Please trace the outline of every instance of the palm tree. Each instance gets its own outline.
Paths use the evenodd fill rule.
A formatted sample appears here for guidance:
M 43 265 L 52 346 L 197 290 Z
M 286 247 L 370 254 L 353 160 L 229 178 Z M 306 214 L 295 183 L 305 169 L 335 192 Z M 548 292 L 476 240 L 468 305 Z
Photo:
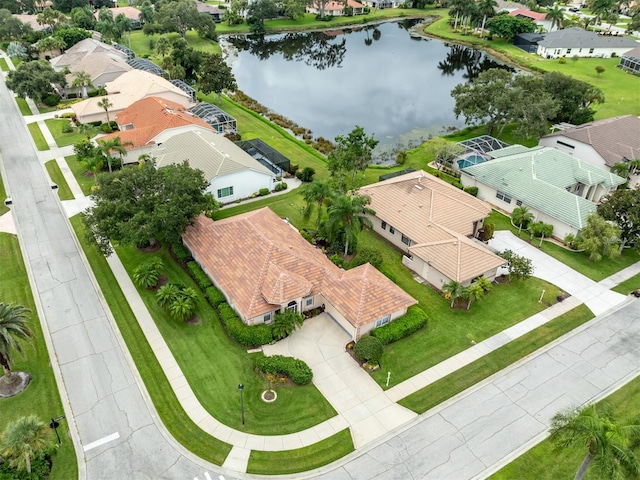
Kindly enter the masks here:
M 80 162 L 84 168 L 88 171 L 92 172 L 94 177 L 94 184 L 97 179 L 97 173 L 103 168 L 104 164 L 104 158 L 99 151 L 96 155 L 83 158 Z
M 291 335 L 298 327 L 302 327 L 304 318 L 303 315 L 287 308 L 282 314 L 277 314 L 276 313 L 272 330 L 274 339 L 279 340 Z
M 551 22 L 550 30 L 553 30 L 555 26 L 559 29 L 562 28 L 564 21 L 564 11 L 559 5 L 555 5 L 551 8 L 547 9 L 546 20 L 550 20 Z
M 610 171 L 615 174 L 621 177 L 626 178 L 628 177 L 630 172 L 631 166 L 629 163 L 625 162 L 618 162 L 610 168 Z
M 368 207 L 371 201 L 370 197 L 365 195 L 340 195 L 328 208 L 327 230 L 334 241 L 337 234 L 340 228 L 344 228 L 345 242 L 345 250 L 344 254 L 347 255 L 349 244 L 357 235 L 363 227 L 372 227 L 371 221 L 366 215 L 375 215 L 374 211 Z
M 519 230 L 518 231 L 519 236 L 523 226 L 529 224 L 534 218 L 533 214 L 529 210 L 526 206 L 523 205 L 515 208 L 512 213 L 511 217 L 514 224 L 518 226 Z
M 451 302 L 450 308 L 453 308 L 456 300 L 461 297 L 464 291 L 462 284 L 454 280 L 450 281 L 442 286 L 442 290 L 445 294 L 450 296 Z
M 629 445 L 630 441 L 640 435 L 640 426 L 637 422 L 626 424 L 619 424 L 613 416 L 609 407 L 593 404 L 580 408 L 575 408 L 554 414 L 551 422 L 550 437 L 558 447 L 578 446 L 587 448 L 587 452 L 575 475 L 574 480 L 581 480 L 592 463 L 597 472 L 599 478 L 622 478 L 622 474 L 626 472 L 637 475 L 640 471 L 640 465 Z
M 51 430 L 40 420 L 34 415 L 22 417 L 7 425 L 2 435 L 0 442 L 0 454 L 8 458 L 11 466 L 21 470 L 26 469 L 27 473 L 31 473 L 31 459 L 42 453 L 54 444 Z
M 14 350 L 24 356 L 22 345 L 22 341 L 33 338 L 34 334 L 27 322 L 30 314 L 30 310 L 22 305 L 12 304 L 0 303 L 0 362 L 4 371 L 4 375 L 0 381 L 11 384 L 14 380 L 11 370 L 12 358 L 12 351 Z
M 481 286 L 485 293 L 492 289 L 492 284 L 486 277 L 482 276 L 478 278 L 473 282 Z
M 85 123 L 77 123 L 77 128 L 79 133 L 86 136 L 87 140 L 90 140 L 91 136 L 93 132 L 93 127 L 91 124 Z
M 153 6 L 150 1 L 146 0 L 138 8 L 140 12 L 138 20 L 143 24 L 148 23 L 153 23 L 154 10 Z
M 97 102 L 97 106 L 103 109 L 104 109 L 106 115 L 107 121 L 107 123 L 110 123 L 109 115 L 108 113 L 108 109 L 112 107 L 114 105 L 109 101 L 108 97 L 104 96 L 101 100 Z
M 168 308 L 175 299 L 180 293 L 183 287 L 179 285 L 173 283 L 169 283 L 159 288 L 156 294 L 156 298 L 158 305 L 162 308 Z
M 122 159 L 122 155 L 126 154 L 126 149 L 123 147 L 133 145 L 132 142 L 128 142 L 122 143 L 119 136 L 106 141 L 104 140 L 98 140 L 98 144 L 100 152 L 106 160 L 108 164 L 109 172 L 112 173 L 112 167 L 111 162 L 114 158 L 111 154 L 112 152 L 116 152 L 120 155 L 120 159 Z
M 184 294 L 189 288 L 185 288 L 171 303 L 168 308 L 170 316 L 176 320 L 184 322 L 190 319 L 195 314 L 196 308 L 196 303 L 193 296 Z M 197 298 L 197 294 L 195 294 L 195 298 Z
M 334 191 L 328 182 L 316 180 L 309 184 L 302 190 L 302 194 L 306 203 L 306 206 L 303 212 L 305 219 L 308 219 L 311 215 L 314 208 L 317 208 L 317 214 L 316 227 L 319 228 L 322 217 L 322 211 L 326 201 L 331 197 Z
M 171 43 L 170 41 L 167 37 L 161 36 L 158 40 L 156 44 L 156 51 L 163 57 L 168 53 L 171 47 Z
M 467 309 L 469 311 L 471 304 L 475 301 L 479 300 L 485 295 L 485 291 L 481 285 L 476 282 L 474 282 L 464 289 L 463 293 L 463 297 L 468 300 Z
M 91 80 L 91 76 L 87 73 L 83 71 L 78 71 L 73 73 L 74 79 L 71 85 L 73 88 L 81 87 L 81 95 L 83 99 L 88 97 L 87 87 L 94 88 Z
M 36 48 L 38 52 L 42 52 L 49 51 L 49 52 L 53 58 L 54 52 L 52 51 L 57 50 L 62 51 L 66 45 L 65 41 L 62 38 L 51 36 L 43 38 L 36 43 Z
M 163 268 L 163 263 L 157 256 L 155 258 L 136 267 L 133 272 L 133 278 L 134 282 L 138 287 L 151 288 L 156 286 Z
M 483 18 L 481 30 L 481 35 L 483 35 L 486 22 L 487 18 L 495 15 L 495 8 L 498 7 L 498 3 L 494 0 L 478 0 L 477 6 L 479 13 L 483 15 Z

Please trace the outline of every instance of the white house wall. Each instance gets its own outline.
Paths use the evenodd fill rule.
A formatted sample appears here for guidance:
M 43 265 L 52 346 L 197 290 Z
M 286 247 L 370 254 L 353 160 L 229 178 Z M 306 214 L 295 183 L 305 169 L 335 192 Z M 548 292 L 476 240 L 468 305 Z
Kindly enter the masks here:
M 557 135 L 559 136 L 544 137 L 539 140 L 539 145 L 554 148 L 562 152 L 593 165 L 607 169 L 609 169 L 601 155 L 590 145 L 567 137 L 563 135 Z M 557 142 L 562 142 L 562 144 Z
M 566 48 L 550 48 L 538 45 L 537 54 L 545 58 L 554 58 L 567 57 L 569 58 L 574 56 L 585 57 L 610 58 L 614 54 L 619 57 L 625 54 L 630 49 L 629 47 L 613 48 L 607 48 L 597 47 L 593 48 L 593 52 L 590 53 L 591 47 L 581 48 L 576 47 Z
M 211 182 L 207 190 L 219 201 L 223 203 L 230 203 L 240 199 L 250 197 L 253 193 L 257 193 L 262 188 L 266 188 L 270 191 L 274 189 L 276 176 L 248 169 L 243 171 L 215 177 Z M 218 198 L 217 191 L 231 186 L 233 186 L 233 195 Z

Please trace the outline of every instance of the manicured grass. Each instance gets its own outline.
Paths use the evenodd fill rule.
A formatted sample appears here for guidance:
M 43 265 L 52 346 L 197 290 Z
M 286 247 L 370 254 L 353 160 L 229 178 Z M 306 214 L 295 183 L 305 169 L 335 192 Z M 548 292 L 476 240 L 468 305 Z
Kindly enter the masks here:
M 330 463 L 352 452 L 354 448 L 349 429 L 346 429 L 322 441 L 310 446 L 298 449 L 279 452 L 272 452 L 252 450 L 248 461 L 247 474 L 282 475 L 306 471 L 317 468 Z
M 145 289 L 138 290 L 169 347 L 202 405 L 218 420 L 234 429 L 264 435 L 293 433 L 318 424 L 336 415 L 335 411 L 320 393 L 314 385 L 289 387 L 277 386 L 278 400 L 273 403 L 264 403 L 259 396 L 267 387 L 265 379 L 254 372 L 254 360 L 245 348 L 230 340 L 215 312 L 200 293 L 197 314 L 203 322 L 197 327 L 173 320 L 157 303 L 154 291 Z M 157 255 L 164 262 L 164 270 L 170 282 L 190 286 L 199 291 L 197 286 L 188 275 L 173 259 L 165 247 L 155 254 L 142 253 L 131 247 L 117 247 L 118 254 L 130 274 L 140 264 Z M 245 425 L 240 424 L 238 383 L 244 383 Z
M 71 217 L 71 223 L 82 246 L 120 331 L 134 360 L 160 418 L 173 437 L 189 450 L 204 459 L 218 465 L 222 464 L 230 451 L 232 446 L 207 434 L 191 421 L 176 398 L 156 358 L 138 324 L 103 255 L 92 245 L 86 241 L 84 228 L 80 216 Z
M 32 112 L 27 103 L 25 99 L 19 97 L 15 97 L 15 100 L 21 113 L 23 116 L 27 116 L 32 115 Z
M 638 274 L 621 283 L 612 289 L 614 291 L 626 295 L 635 290 L 640 289 L 640 274 Z
M 137 56 L 142 57 L 146 55 L 149 59 L 159 64 L 161 56 L 156 53 L 155 48 L 151 50 L 151 40 L 155 44 L 161 35 L 144 35 L 142 30 L 130 31 L 130 48 L 135 51 Z M 200 38 L 195 31 L 188 31 L 186 35 L 186 40 L 190 46 L 197 50 L 209 53 L 220 53 L 221 51 L 219 44 L 210 40 Z M 164 35 L 171 39 L 179 38 L 179 33 L 171 33 Z
M 595 281 L 599 281 L 639 261 L 640 261 L 640 253 L 635 249 L 624 249 L 622 253 L 619 257 L 612 259 L 605 259 L 599 262 L 593 262 L 588 259 L 589 255 L 583 252 L 573 252 L 554 243 L 547 241 L 543 241 L 541 250 L 591 279 Z M 518 229 L 511 225 L 509 217 L 493 209 L 487 221 L 495 224 L 496 230 L 509 230 L 518 236 Z M 524 241 L 530 241 L 530 234 L 523 232 L 519 235 Z M 539 240 L 534 239 L 532 245 L 538 247 L 540 243 Z
M 55 160 L 52 160 L 45 163 L 45 166 L 49 174 L 50 180 L 58 185 L 58 195 L 61 201 L 66 200 L 72 200 L 75 198 L 72 193 L 59 167 L 59 166 Z
M 35 122 L 27 124 L 27 126 L 34 140 L 37 150 L 42 151 L 49 150 L 49 147 L 40 129 L 39 125 Z
M 0 216 L 4 214 L 9 211 L 9 207 L 5 206 L 4 201 L 7 197 L 7 195 L 3 182 L 1 175 L 0 178 Z
M 28 371 L 33 377 L 27 389 L 20 394 L 10 398 L 0 399 L 0 431 L 4 430 L 4 426 L 9 422 L 23 416 L 34 414 L 47 423 L 49 419 L 64 414 L 53 372 L 49 364 L 49 357 L 31 291 L 17 236 L 0 232 L 0 263 L 2 267 L 2 275 L 0 275 L 0 302 L 21 304 L 31 309 L 31 327 L 35 335 L 32 345 L 25 344 L 25 358 L 15 353 L 13 371 Z M 68 434 L 67 420 L 61 422 L 59 432 L 62 443 L 53 457 L 53 467 L 49 480 L 65 480 L 78 478 L 77 463 L 72 442 Z
M 422 413 L 443 402 L 494 374 L 581 325 L 595 316 L 584 303 L 559 317 L 514 340 L 453 373 L 410 395 L 399 401 L 398 403 L 418 413 Z
M 62 147 L 74 144 L 81 140 L 86 139 L 86 136 L 78 132 L 77 128 L 74 128 L 72 133 L 63 133 L 64 126 L 69 124 L 72 122 L 67 119 L 47 119 L 45 122 L 51 133 L 58 147 Z M 89 136 L 93 137 L 98 133 L 98 129 L 93 129 Z
M 569 479 L 573 478 L 586 453 L 585 449 L 576 446 L 558 449 L 547 439 L 542 442 L 522 455 L 489 478 L 493 480 L 546 480 Z M 606 403 L 610 405 L 616 418 L 621 421 L 630 420 L 637 417 L 640 400 L 640 377 L 639 376 L 598 403 Z M 587 470 L 586 479 L 595 479 L 599 478 L 594 471 Z M 636 456 L 640 454 L 640 448 L 635 448 Z
M 95 184 L 93 175 L 85 175 L 87 171 L 77 160 L 75 155 L 71 155 L 71 156 L 64 157 L 67 163 L 78 183 L 81 189 L 85 196 L 89 196 L 91 193 L 91 189 Z
M 0 58 L 0 70 L 4 72 L 10 71 L 7 63 L 5 59 L 4 58 Z
M 556 59 L 546 59 L 534 54 L 529 54 L 508 43 L 501 39 L 491 41 L 470 35 L 463 35 L 459 33 L 453 33 L 448 23 L 448 13 L 442 8 L 437 14 L 443 17 L 427 27 L 426 32 L 431 35 L 465 44 L 482 47 L 510 61 L 518 63 L 522 67 L 539 71 L 557 71 L 589 83 L 601 89 L 605 96 L 606 102 L 601 105 L 593 105 L 592 108 L 596 111 L 595 118 L 599 119 L 628 114 L 640 115 L 640 89 L 638 85 L 638 78 L 618 68 L 619 58 L 602 59 L 598 58 L 581 58 L 576 62 L 569 60 L 563 65 Z M 599 77 L 594 69 L 597 65 L 605 68 L 605 72 Z
M 544 241 L 542 247 L 542 251 L 550 255 L 591 279 L 595 281 L 599 281 L 635 263 L 640 261 L 640 253 L 635 249 L 624 249 L 621 255 L 613 259 L 604 259 L 598 262 L 589 261 L 589 254 L 582 252 L 572 252 L 553 243 Z

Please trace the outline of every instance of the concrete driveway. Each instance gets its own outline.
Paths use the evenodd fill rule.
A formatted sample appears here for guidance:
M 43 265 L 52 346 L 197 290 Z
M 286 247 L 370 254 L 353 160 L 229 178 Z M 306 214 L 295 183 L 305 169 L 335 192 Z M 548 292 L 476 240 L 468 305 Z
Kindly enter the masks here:
M 588 306 L 595 315 L 600 315 L 612 308 L 619 305 L 625 301 L 626 297 L 610 290 L 606 286 L 601 285 L 576 271 L 530 244 L 519 238 L 509 231 L 495 231 L 494 238 L 489 241 L 490 247 L 500 251 L 509 249 L 532 260 L 534 268 L 533 275 L 554 284 L 566 292 L 577 298 Z
M 360 368 L 345 350 L 345 346 L 350 340 L 349 336 L 328 314 L 324 313 L 316 317 L 306 320 L 303 326 L 287 338 L 275 344 L 263 347 L 264 353 L 268 355 L 278 354 L 298 358 L 305 361 L 311 368 L 314 374 L 313 382 L 320 391 L 336 410 L 350 425 L 355 447 L 359 448 L 418 417 L 415 413 L 393 402 L 364 370 Z

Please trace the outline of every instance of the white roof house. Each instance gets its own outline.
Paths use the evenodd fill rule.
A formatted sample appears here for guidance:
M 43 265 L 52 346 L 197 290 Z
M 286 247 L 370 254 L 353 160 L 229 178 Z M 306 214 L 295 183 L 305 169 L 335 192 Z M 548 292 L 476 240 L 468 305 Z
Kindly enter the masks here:
M 105 43 L 96 40 L 92 38 L 87 38 L 77 43 L 71 47 L 63 54 L 50 60 L 50 62 L 56 71 L 60 71 L 67 67 L 73 70 L 74 66 L 81 63 L 87 56 L 99 54 L 104 54 L 116 59 L 124 60 L 126 62 L 127 58 L 126 54 L 118 50 L 114 47 Z

